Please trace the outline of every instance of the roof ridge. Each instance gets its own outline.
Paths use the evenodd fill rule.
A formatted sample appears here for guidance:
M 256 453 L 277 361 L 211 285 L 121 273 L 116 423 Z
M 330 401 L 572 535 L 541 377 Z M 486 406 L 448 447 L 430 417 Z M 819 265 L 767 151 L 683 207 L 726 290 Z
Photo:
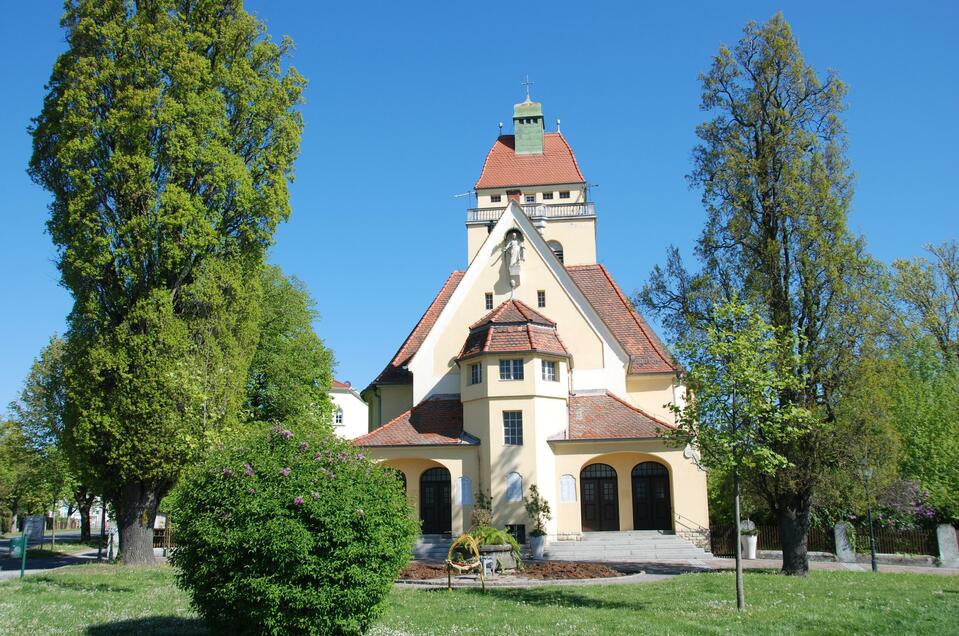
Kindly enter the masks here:
M 670 429 L 676 429 L 675 425 L 666 422 L 658 417 L 651 414 L 637 406 L 627 401 L 616 394 L 606 389 L 606 395 L 649 419 Z
M 662 345 L 657 336 L 651 334 L 651 330 L 636 310 L 631 301 L 627 299 L 604 265 L 597 263 L 598 267 L 603 273 L 637 325 L 649 341 L 658 355 L 665 363 L 674 368 L 676 366 L 673 360 L 669 359 L 661 349 Z
M 449 275 L 404 340 L 386 366 L 374 379 L 371 384 L 375 383 L 392 367 L 400 367 L 403 363 L 414 355 L 416 351 L 410 353 L 401 360 L 400 355 L 409 344 L 411 340 L 427 316 L 447 289 L 454 278 L 458 276 L 459 280 L 456 283 L 457 288 L 465 275 L 465 271 L 459 270 L 453 270 Z M 419 345 L 415 345 L 418 351 Z

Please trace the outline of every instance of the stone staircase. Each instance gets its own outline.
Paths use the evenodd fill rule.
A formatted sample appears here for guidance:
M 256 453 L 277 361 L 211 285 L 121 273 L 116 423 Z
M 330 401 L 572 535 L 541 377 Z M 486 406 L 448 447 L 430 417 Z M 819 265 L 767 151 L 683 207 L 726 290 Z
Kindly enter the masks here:
M 452 542 L 451 536 L 444 534 L 425 534 L 418 537 L 413 549 L 413 559 L 419 561 L 445 561 Z
M 660 531 L 623 531 L 619 532 L 584 532 L 581 540 L 563 541 L 553 541 L 548 543 L 545 550 L 545 558 L 551 560 L 574 561 L 639 562 L 658 561 L 679 561 L 711 559 L 712 555 L 677 535 Z

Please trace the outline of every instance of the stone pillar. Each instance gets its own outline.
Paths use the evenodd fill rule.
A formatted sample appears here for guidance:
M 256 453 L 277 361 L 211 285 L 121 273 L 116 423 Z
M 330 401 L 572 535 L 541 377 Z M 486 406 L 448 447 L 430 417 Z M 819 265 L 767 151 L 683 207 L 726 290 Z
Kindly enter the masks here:
M 834 532 L 837 561 L 845 563 L 856 563 L 856 553 L 854 543 L 848 538 L 854 535 L 854 530 L 851 524 L 844 522 L 840 522 L 834 526 Z
M 948 567 L 959 568 L 959 545 L 957 545 L 957 538 L 956 529 L 950 524 L 941 524 L 937 526 L 937 537 L 940 557 L 939 561 L 940 567 Z

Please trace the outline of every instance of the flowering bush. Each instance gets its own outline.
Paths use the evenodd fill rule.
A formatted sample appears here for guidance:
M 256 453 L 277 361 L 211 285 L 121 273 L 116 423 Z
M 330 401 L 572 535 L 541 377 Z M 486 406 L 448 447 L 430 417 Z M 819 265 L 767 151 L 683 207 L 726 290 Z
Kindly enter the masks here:
M 408 564 L 418 527 L 401 486 L 389 471 L 373 464 L 349 442 L 274 426 L 221 448 L 181 479 L 173 496 L 172 519 L 177 528 L 177 546 L 170 559 L 177 568 L 177 583 L 190 593 L 195 608 L 215 632 L 233 634 L 361 634 L 369 628 L 399 571 Z
M 912 528 L 931 521 L 935 518 L 935 511 L 929 503 L 929 492 L 919 484 L 910 480 L 897 480 L 891 484 L 878 500 L 877 505 L 876 521 L 880 525 L 893 528 L 904 529 Z

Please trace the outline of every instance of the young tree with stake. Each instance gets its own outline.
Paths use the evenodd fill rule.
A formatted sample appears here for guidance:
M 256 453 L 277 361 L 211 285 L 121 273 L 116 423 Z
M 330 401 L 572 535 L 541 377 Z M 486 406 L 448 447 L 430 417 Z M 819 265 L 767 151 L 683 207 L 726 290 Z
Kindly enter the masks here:
M 685 404 L 672 406 L 676 419 L 676 428 L 666 432 L 667 441 L 679 445 L 690 444 L 700 452 L 703 465 L 708 469 L 720 469 L 733 475 L 735 529 L 736 533 L 736 578 L 737 606 L 741 611 L 745 604 L 740 541 L 740 480 L 745 471 L 772 474 L 788 465 L 788 459 L 775 450 L 778 445 L 793 440 L 807 429 L 810 419 L 807 410 L 781 400 L 781 394 L 800 385 L 802 379 L 797 374 L 783 371 L 784 361 L 791 361 L 790 366 L 797 369 L 798 363 L 793 340 L 779 337 L 753 308 L 734 297 L 730 301 L 714 306 L 711 323 L 700 333 L 679 343 L 678 351 L 688 365 L 685 377 L 689 397 Z

